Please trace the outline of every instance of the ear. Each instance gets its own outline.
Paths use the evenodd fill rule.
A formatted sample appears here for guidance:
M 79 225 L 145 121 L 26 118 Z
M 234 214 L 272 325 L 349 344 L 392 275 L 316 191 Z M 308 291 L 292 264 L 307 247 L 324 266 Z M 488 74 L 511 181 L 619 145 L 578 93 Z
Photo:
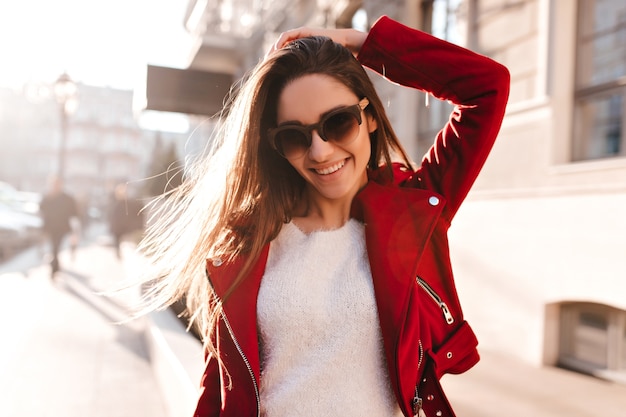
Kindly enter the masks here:
M 372 115 L 367 112 L 365 112 L 368 128 L 368 132 L 371 133 L 375 132 L 377 129 L 377 122 L 375 118 Z

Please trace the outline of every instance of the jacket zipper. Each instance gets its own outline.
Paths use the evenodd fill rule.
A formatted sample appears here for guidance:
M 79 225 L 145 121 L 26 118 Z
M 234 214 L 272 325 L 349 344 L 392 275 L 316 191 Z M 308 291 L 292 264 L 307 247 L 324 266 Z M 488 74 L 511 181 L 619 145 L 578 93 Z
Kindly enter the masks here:
M 424 354 L 423 346 L 422 343 L 421 339 L 418 341 L 419 345 L 419 351 L 418 368 L 418 372 L 420 368 L 423 360 Z
M 236 348 L 244 362 L 247 368 L 251 378 L 254 388 L 256 400 L 257 410 L 257 417 L 260 417 L 260 396 L 258 386 L 256 382 L 252 368 L 249 361 L 245 355 L 235 336 L 231 326 L 225 314 L 222 311 L 222 317 L 231 337 Z
M 447 323 L 450 324 L 454 323 L 454 318 L 451 313 L 447 305 L 439 296 L 421 277 L 417 276 L 416 278 L 418 283 L 429 295 L 439 306 Z
M 416 280 L 419 285 L 437 304 L 441 310 L 444 318 L 447 324 L 452 324 L 455 320 L 447 305 L 425 280 L 418 276 L 416 276 Z M 413 414 L 418 417 L 427 417 L 423 409 L 423 400 L 419 394 L 419 379 L 415 387 L 414 396 L 411 401 Z M 423 348 L 421 340 L 419 340 L 419 349 L 418 374 L 422 363 L 424 354 Z
M 423 402 L 422 398 L 419 397 L 417 390 L 417 385 L 416 388 L 415 396 L 412 401 L 413 409 L 413 413 L 414 417 L 426 417 L 426 415 L 423 409 Z
M 413 414 L 414 416 L 425 417 L 425 414 L 422 407 L 423 405 L 423 401 L 419 394 L 419 383 L 416 383 L 415 389 L 414 396 L 411 401 Z M 419 352 L 418 365 L 417 369 L 419 375 L 419 370 L 423 361 L 424 353 L 423 347 L 421 339 L 419 341 Z

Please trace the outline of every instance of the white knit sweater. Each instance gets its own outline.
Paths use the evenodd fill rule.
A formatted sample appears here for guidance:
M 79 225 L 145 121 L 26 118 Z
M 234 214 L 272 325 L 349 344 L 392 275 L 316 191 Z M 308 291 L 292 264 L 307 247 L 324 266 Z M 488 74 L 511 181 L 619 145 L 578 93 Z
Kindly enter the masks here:
M 339 229 L 305 234 L 292 223 L 286 224 L 270 246 L 269 257 L 259 293 L 257 309 L 262 368 L 260 382 L 261 408 L 263 417 L 326 416 L 357 417 L 370 416 L 381 417 L 402 416 L 392 391 L 387 371 L 370 269 L 365 245 L 364 226 L 356 220 L 351 220 Z

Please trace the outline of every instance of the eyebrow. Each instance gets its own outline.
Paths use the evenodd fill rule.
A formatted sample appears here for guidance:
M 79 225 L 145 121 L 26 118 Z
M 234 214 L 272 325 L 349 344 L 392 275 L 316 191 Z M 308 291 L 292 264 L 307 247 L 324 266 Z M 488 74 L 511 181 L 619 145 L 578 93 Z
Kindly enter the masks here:
M 332 113 L 338 110 L 339 110 L 352 107 L 355 105 L 339 105 L 326 111 L 320 115 L 317 122 L 313 123 L 314 124 L 319 123 L 323 118 Z M 308 126 L 299 121 L 295 120 L 291 120 L 280 123 L 276 126 L 279 127 L 286 125 L 289 125 Z

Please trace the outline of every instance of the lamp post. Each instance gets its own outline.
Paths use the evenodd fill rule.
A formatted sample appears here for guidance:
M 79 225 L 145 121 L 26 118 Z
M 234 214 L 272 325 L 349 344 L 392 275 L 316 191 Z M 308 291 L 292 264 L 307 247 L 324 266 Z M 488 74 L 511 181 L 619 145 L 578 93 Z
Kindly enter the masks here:
M 58 103 L 59 103 L 61 127 L 61 132 L 58 154 L 58 159 L 57 174 L 59 179 L 63 181 L 65 174 L 66 146 L 67 139 L 68 117 L 75 110 L 77 102 L 76 96 L 77 86 L 71 79 L 67 73 L 62 73 L 54 84 L 54 94 Z

